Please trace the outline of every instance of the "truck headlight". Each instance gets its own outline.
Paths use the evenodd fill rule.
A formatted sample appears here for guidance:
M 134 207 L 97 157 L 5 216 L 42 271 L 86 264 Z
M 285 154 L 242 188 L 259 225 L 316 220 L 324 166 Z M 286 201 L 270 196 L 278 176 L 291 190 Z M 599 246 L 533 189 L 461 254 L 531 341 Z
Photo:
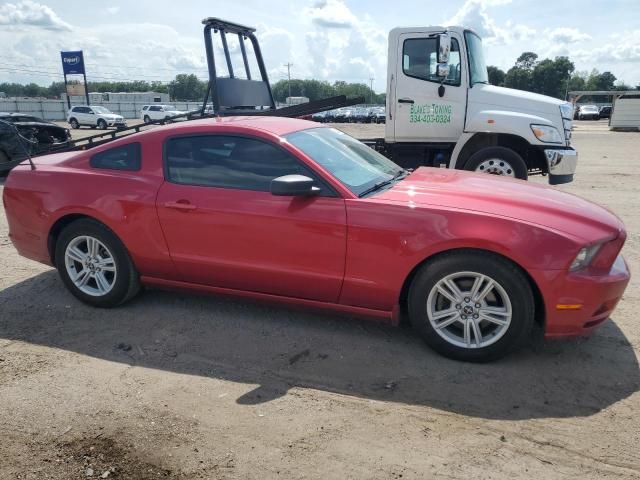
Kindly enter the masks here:
M 536 125 L 534 124 L 530 126 L 532 130 L 537 139 L 545 143 L 562 143 L 562 138 L 560 134 L 556 128 L 552 126 L 544 125 Z
M 587 247 L 585 247 L 580 250 L 570 266 L 569 270 L 573 272 L 584 268 L 589 265 L 595 256 L 598 252 L 602 245 L 603 244 L 598 244 Z

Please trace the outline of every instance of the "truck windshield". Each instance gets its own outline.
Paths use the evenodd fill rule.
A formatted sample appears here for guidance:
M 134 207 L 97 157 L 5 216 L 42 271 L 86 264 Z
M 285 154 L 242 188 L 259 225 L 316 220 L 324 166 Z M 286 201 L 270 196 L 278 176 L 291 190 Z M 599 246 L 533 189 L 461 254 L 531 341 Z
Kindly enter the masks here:
M 467 50 L 470 73 L 471 86 L 477 83 L 489 83 L 487 69 L 482 47 L 482 42 L 479 36 L 470 31 L 465 31 L 465 38 L 467 46 Z
M 293 145 L 298 148 L 329 172 L 356 195 L 364 194 L 382 182 L 389 182 L 399 178 L 404 173 L 403 169 L 376 151 L 339 130 L 321 127 L 295 132 L 284 136 Z

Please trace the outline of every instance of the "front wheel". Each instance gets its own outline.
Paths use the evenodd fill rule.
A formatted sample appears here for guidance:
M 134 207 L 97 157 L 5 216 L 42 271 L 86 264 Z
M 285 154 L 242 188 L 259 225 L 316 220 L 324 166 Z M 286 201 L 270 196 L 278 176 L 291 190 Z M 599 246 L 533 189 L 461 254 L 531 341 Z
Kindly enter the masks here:
M 527 167 L 521 156 L 515 151 L 505 147 L 488 147 L 480 150 L 472 155 L 468 160 L 464 166 L 465 170 L 478 172 L 527 180 L 528 176 Z
M 99 119 L 97 123 L 97 127 L 102 130 L 108 129 L 107 128 L 107 124 L 105 120 L 101 119 Z
M 485 362 L 498 359 L 520 346 L 530 336 L 534 320 L 534 301 L 531 286 L 520 269 L 505 259 L 489 252 L 469 251 L 460 251 L 441 255 L 421 268 L 411 286 L 408 300 L 409 316 L 412 325 L 432 348 L 444 356 L 458 360 L 474 362 Z
M 62 231 L 56 243 L 55 256 L 55 263 L 62 280 L 73 295 L 84 302 L 97 307 L 115 307 L 136 295 L 140 288 L 137 272 L 123 244 L 114 233 L 98 222 L 88 219 L 74 221 Z

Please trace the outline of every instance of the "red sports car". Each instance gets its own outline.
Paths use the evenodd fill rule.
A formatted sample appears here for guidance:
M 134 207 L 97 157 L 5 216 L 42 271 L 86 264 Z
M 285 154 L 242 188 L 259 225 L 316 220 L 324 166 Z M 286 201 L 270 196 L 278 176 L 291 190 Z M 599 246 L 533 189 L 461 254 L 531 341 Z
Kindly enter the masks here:
M 607 210 L 580 198 L 541 185 L 456 170 L 421 168 L 407 172 L 365 145 L 339 131 L 302 120 L 264 117 L 238 117 L 184 122 L 120 138 L 88 150 L 55 154 L 36 158 L 34 171 L 26 164 L 14 168 L 5 183 L 4 200 L 12 241 L 21 255 L 56 267 L 67 288 L 79 299 L 97 307 L 114 307 L 133 297 L 143 285 L 232 294 L 378 317 L 395 324 L 404 313 L 430 346 L 448 357 L 470 361 L 485 361 L 498 358 L 529 339 L 534 321 L 543 325 L 547 338 L 586 334 L 609 317 L 624 291 L 630 276 L 620 252 L 626 236 L 622 222 Z

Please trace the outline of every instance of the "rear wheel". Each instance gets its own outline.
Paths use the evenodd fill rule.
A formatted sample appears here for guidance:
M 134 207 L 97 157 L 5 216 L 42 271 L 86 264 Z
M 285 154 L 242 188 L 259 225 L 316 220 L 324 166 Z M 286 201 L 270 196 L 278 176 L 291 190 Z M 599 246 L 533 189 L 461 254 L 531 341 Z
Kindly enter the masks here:
M 143 119 L 145 124 L 146 122 L 147 124 L 151 122 L 151 120 L 149 116 L 147 115 L 145 115 Z
M 140 288 L 138 275 L 125 247 L 115 234 L 98 222 L 88 219 L 74 221 L 62 231 L 56 243 L 55 258 L 56 267 L 63 281 L 72 294 L 84 302 L 97 307 L 115 307 L 136 295 Z
M 433 349 L 445 356 L 458 360 L 474 362 L 485 362 L 498 359 L 521 345 L 530 335 L 534 319 L 534 302 L 531 288 L 523 273 L 515 266 L 503 258 L 488 252 L 474 252 L 462 251 L 441 255 L 421 268 L 411 285 L 408 302 L 410 320 L 413 326 Z
M 505 147 L 487 147 L 473 154 L 468 160 L 464 166 L 464 170 L 474 171 L 480 173 L 485 173 L 502 176 L 506 176 L 526 180 L 528 177 L 527 167 L 523 159 L 517 152 Z
M 77 129 L 81 126 L 80 125 L 77 120 L 78 119 L 72 118 L 69 121 L 70 124 L 73 129 Z

